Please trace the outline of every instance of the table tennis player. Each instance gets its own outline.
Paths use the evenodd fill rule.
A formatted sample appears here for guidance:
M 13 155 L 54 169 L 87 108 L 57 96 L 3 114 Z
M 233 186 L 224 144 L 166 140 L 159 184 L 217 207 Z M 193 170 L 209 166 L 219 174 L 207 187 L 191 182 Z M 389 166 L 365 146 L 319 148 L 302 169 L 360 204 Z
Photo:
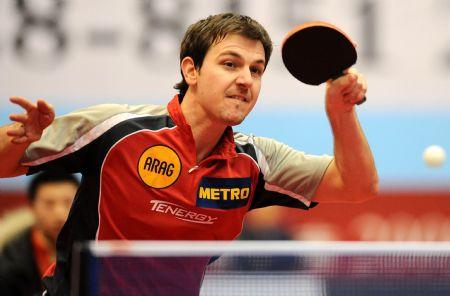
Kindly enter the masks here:
M 227 13 L 207 17 L 191 25 L 187 30 L 181 43 L 180 64 L 182 80 L 175 87 L 179 92 L 164 106 L 107 104 L 90 107 L 56 118 L 53 107 L 42 98 L 34 102 L 22 97 L 12 97 L 11 102 L 22 107 L 25 113 L 10 115 L 13 124 L 0 128 L 1 177 L 10 177 L 34 173 L 57 166 L 63 166 L 70 172 L 80 172 L 83 177 L 67 221 L 58 237 L 57 248 L 57 264 L 44 279 L 47 295 L 69 295 L 71 251 L 74 242 L 89 240 L 233 240 L 240 232 L 245 214 L 253 209 L 275 205 L 291 207 L 307 210 L 322 202 L 359 202 L 376 196 L 378 180 L 373 156 L 357 117 L 355 104 L 364 98 L 367 88 L 363 75 L 350 68 L 343 76 L 327 82 L 325 97 L 325 110 L 331 126 L 334 139 L 334 156 L 307 154 L 272 139 L 235 132 L 232 128 L 241 123 L 256 104 L 261 87 L 262 79 L 272 53 L 272 41 L 264 28 L 250 17 Z M 200 285 L 205 265 L 201 265 L 195 270 L 186 266 L 190 277 Z M 184 291 L 184 295 L 194 295 L 199 291 Z

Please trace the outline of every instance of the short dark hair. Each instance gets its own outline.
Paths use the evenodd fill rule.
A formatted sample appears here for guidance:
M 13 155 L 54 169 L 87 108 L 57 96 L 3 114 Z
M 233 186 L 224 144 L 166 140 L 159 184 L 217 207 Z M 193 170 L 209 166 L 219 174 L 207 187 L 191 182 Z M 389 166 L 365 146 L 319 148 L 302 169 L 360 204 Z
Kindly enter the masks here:
M 207 52 L 211 46 L 224 39 L 229 34 L 238 34 L 250 39 L 261 41 L 265 54 L 265 66 L 267 66 L 273 49 L 272 42 L 269 35 L 262 25 L 248 16 L 230 13 L 222 13 L 224 14 L 212 15 L 193 24 L 187 30 L 180 45 L 180 63 L 186 57 L 192 57 L 196 68 L 200 70 Z M 176 84 L 174 88 L 179 90 L 180 94 L 184 95 L 189 87 L 181 70 L 182 81 Z
M 35 176 L 31 181 L 28 187 L 28 198 L 31 203 L 35 200 L 36 194 L 40 186 L 50 183 L 59 183 L 68 182 L 74 184 L 77 188 L 80 183 L 74 175 L 70 174 L 65 170 L 61 168 L 56 168 L 44 171 Z

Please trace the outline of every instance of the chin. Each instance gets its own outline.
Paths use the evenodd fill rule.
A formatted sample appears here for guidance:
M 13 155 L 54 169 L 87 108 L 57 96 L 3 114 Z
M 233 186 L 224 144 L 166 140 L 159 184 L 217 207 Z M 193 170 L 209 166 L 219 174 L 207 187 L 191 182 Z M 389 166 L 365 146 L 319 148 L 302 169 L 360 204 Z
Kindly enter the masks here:
M 240 117 L 238 118 L 228 118 L 224 119 L 224 122 L 227 124 L 225 125 L 231 126 L 235 126 L 240 124 L 244 121 L 245 117 Z
M 246 115 L 245 112 L 233 112 L 225 113 L 225 112 L 220 115 L 221 121 L 227 125 L 228 126 L 234 126 L 238 125 L 242 123 L 246 117 L 247 113 Z

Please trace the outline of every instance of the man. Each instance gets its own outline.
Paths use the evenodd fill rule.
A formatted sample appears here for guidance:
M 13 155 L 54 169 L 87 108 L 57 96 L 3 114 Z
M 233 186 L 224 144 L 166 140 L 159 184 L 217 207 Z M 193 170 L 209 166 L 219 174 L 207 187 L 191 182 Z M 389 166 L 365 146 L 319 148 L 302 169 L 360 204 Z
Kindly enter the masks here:
M 319 202 L 360 201 L 374 196 L 377 190 L 377 175 L 370 149 L 357 120 L 355 106 L 365 95 L 366 85 L 362 76 L 352 69 L 344 76 L 327 84 L 326 109 L 334 135 L 335 157 L 307 155 L 271 139 L 248 136 L 233 132 L 231 126 L 241 123 L 256 103 L 261 86 L 261 81 L 272 51 L 272 42 L 264 28 L 249 17 L 231 14 L 219 14 L 199 21 L 188 28 L 181 45 L 180 62 L 182 82 L 175 86 L 181 92 L 171 100 L 167 106 L 155 106 L 101 105 L 78 111 L 54 120 L 54 109 L 42 99 L 34 103 L 20 97 L 14 97 L 10 100 L 25 109 L 27 114 L 11 115 L 10 119 L 17 122 L 0 130 L 0 155 L 7 158 L 7 163 L 0 168 L 0 176 L 14 176 L 26 173 L 30 174 L 61 164 L 72 172 L 81 172 L 84 178 L 70 215 L 59 236 L 57 265 L 53 276 L 44 280 L 50 295 L 68 293 L 71 248 L 75 241 L 120 239 L 135 240 L 232 240 L 240 233 L 245 213 L 252 209 L 272 205 L 281 205 L 307 209 Z M 206 261 L 196 266 L 179 264 L 176 270 L 183 271 L 194 285 L 189 289 L 174 280 L 172 285 L 189 295 L 198 293 Z
M 62 169 L 42 172 L 32 179 L 28 191 L 28 196 L 31 209 L 35 220 L 34 224 L 5 244 L 0 255 L 0 289 L 3 295 L 34 295 L 42 290 L 41 279 L 45 272 L 55 260 L 56 254 L 56 240 L 60 230 L 65 222 L 79 184 L 77 179 L 72 175 L 65 173 Z

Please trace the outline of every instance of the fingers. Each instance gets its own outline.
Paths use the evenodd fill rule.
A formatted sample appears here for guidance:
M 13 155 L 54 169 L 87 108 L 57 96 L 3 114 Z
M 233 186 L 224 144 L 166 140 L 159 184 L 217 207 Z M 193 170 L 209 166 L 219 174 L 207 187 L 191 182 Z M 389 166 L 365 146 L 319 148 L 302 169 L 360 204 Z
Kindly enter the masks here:
M 9 127 L 6 133 L 8 136 L 12 137 L 11 142 L 11 143 L 16 144 L 23 144 L 29 142 L 29 138 L 26 135 L 25 129 L 24 129 L 23 125 L 19 124 L 13 124 L 13 125 Z
M 350 68 L 343 71 L 343 75 L 337 79 L 333 81 L 331 81 L 331 83 L 336 84 L 342 89 L 340 90 L 344 90 L 349 87 L 352 87 L 352 84 L 357 83 L 362 84 L 363 88 L 367 88 L 366 86 L 366 82 L 363 76 L 354 68 Z
M 344 76 L 339 78 L 340 79 L 338 88 L 343 97 L 343 99 L 346 103 L 350 103 L 354 104 L 360 102 L 365 96 L 367 89 L 367 85 L 362 75 L 358 73 L 356 69 L 351 68 L 346 70 Z
M 10 115 L 10 120 L 18 122 L 24 124 L 26 127 L 33 126 L 37 127 L 39 129 L 43 129 L 52 123 L 55 117 L 55 114 L 53 106 L 42 99 L 37 100 L 36 104 L 32 103 L 28 100 L 22 97 L 15 96 L 10 98 L 11 102 L 18 105 L 27 111 L 25 114 L 14 114 Z
M 327 114 L 347 112 L 351 112 L 357 104 L 361 104 L 365 101 L 365 97 L 367 89 L 367 85 L 364 77 L 353 68 L 350 68 L 344 71 L 344 75 L 334 80 L 327 81 L 326 101 Z
M 11 114 L 9 117 L 10 120 L 13 121 L 19 122 L 21 123 L 25 123 L 27 122 L 29 118 L 28 114 Z
M 32 110 L 36 109 L 37 106 L 26 99 L 22 97 L 16 96 L 14 96 L 10 98 L 10 100 L 11 102 L 18 105 L 24 109 L 28 112 L 32 111 Z
M 24 136 L 23 137 L 13 138 L 11 141 L 11 143 L 16 144 L 23 144 L 29 142 L 28 137 Z
M 15 144 L 19 144 L 30 143 L 36 141 L 40 139 L 40 134 L 32 133 L 27 132 L 27 131 L 24 125 L 16 122 L 7 128 L 6 134 L 11 137 L 12 137 L 11 142 L 11 143 Z
M 52 105 L 48 103 L 43 99 L 38 99 L 36 105 L 25 98 L 17 96 L 14 96 L 10 98 L 11 102 L 18 105 L 24 109 L 28 112 L 35 111 L 33 110 L 37 109 L 42 113 L 54 115 L 54 109 Z
M 7 129 L 7 135 L 13 137 L 21 137 L 25 135 L 25 130 L 23 126 L 24 125 L 14 124 Z
M 38 99 L 37 102 L 37 108 L 38 108 L 40 112 L 45 113 L 50 113 L 54 114 L 54 110 L 52 105 L 48 103 L 44 100 L 42 99 Z
M 365 98 L 365 91 L 363 90 L 355 90 L 350 93 L 343 96 L 343 98 L 344 102 L 352 104 L 358 104 L 362 103 L 364 98 Z
M 341 86 L 341 93 L 345 95 L 353 91 L 355 87 L 358 87 L 358 83 L 357 81 L 358 77 L 356 75 L 352 74 L 346 74 L 346 75 L 341 78 L 343 78 Z
M 344 88 L 342 91 L 343 96 L 349 99 L 350 99 L 356 96 L 361 92 L 364 91 L 363 88 L 362 84 L 357 82 L 358 81 L 353 81 L 355 82 L 350 83 L 348 87 Z
M 361 91 L 358 92 L 358 91 L 353 92 L 350 94 L 346 96 L 344 96 L 344 101 L 348 103 L 355 104 L 362 103 L 365 96 L 365 91 L 361 90 Z
M 41 126 L 41 127 L 45 128 L 46 127 L 52 123 L 55 117 L 55 113 L 52 105 L 49 104 L 42 99 L 37 100 L 37 106 L 39 111 L 42 115 L 39 122 Z

